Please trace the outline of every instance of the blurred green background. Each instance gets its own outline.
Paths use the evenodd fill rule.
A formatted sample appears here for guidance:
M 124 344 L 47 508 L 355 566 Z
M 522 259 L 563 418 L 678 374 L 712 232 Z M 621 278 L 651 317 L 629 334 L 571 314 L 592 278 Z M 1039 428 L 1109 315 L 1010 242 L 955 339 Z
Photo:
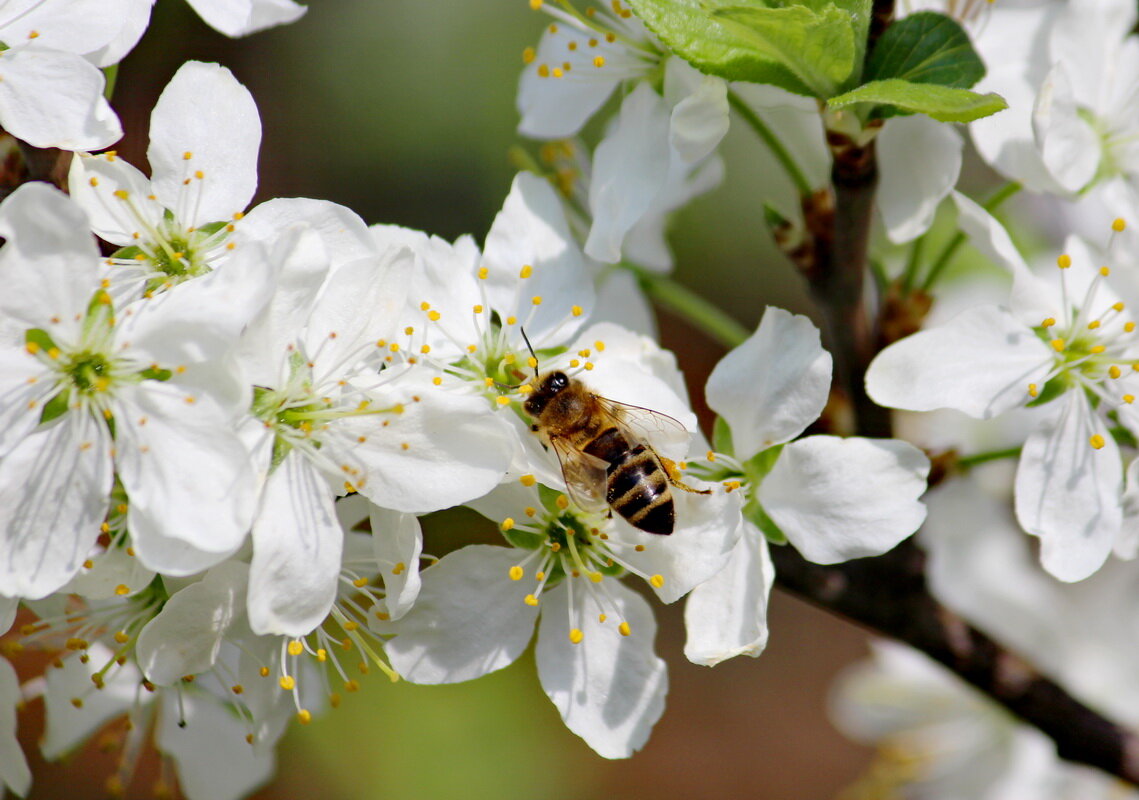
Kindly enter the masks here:
M 364 690 L 306 727 L 294 726 L 281 745 L 279 777 L 255 796 L 261 800 L 321 797 L 330 800 L 525 798 L 529 800 L 584 800 L 588 798 L 831 798 L 865 767 L 869 753 L 843 740 L 825 721 L 825 697 L 833 674 L 866 651 L 863 633 L 784 596 L 776 596 L 771 613 L 771 645 L 760 660 L 739 659 L 708 670 L 684 661 L 682 608 L 659 608 L 658 652 L 669 662 L 671 687 L 666 712 L 644 751 L 628 761 L 605 761 L 563 728 L 554 707 L 541 692 L 530 655 L 507 670 L 467 685 L 434 688 L 389 683 L 377 673 L 364 682 Z M 451 238 L 469 231 L 481 242 L 514 176 L 506 151 L 517 142 L 514 97 L 524 47 L 535 43 L 548 18 L 530 10 L 527 0 L 476 0 L 469 2 L 315 0 L 299 23 L 233 42 L 211 31 L 179 0 L 159 0 L 151 28 L 136 51 L 122 64 L 114 100 L 128 133 L 117 149 L 132 163 L 144 166 L 149 112 L 155 98 L 182 62 L 191 58 L 225 64 L 253 91 L 264 125 L 258 201 L 279 196 L 323 197 L 352 207 L 368 222 L 397 223 Z M 678 214 L 673 226 L 678 278 L 753 327 L 768 303 L 807 312 L 806 292 L 789 265 L 773 251 L 762 222 L 760 197 L 787 190 L 764 150 L 746 127 L 735 126 L 722 149 L 729 166 L 725 185 Z M 663 342 L 678 352 L 695 397 L 722 350 L 677 320 L 661 319 Z M 102 796 L 102 774 L 89 764 L 73 763 L 71 768 L 39 765 L 33 798 Z M 147 797 L 148 786 L 140 781 L 128 796 Z

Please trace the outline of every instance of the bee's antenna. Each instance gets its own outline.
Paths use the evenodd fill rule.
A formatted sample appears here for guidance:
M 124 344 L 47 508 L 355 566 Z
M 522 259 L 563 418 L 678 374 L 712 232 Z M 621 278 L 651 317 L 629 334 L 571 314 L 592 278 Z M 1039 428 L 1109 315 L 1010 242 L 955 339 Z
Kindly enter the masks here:
M 537 365 L 538 359 L 530 341 L 527 336 L 524 329 L 520 327 L 520 331 L 535 362 L 534 366 L 536 379 L 539 375 Z

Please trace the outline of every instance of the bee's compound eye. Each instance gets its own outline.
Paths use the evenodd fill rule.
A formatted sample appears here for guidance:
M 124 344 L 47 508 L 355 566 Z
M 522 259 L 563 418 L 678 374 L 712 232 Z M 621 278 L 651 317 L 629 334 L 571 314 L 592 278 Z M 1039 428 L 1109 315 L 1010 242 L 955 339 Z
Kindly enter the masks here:
M 551 389 L 560 390 L 565 389 L 569 384 L 569 379 L 564 373 L 556 372 L 551 375 L 549 381 Z

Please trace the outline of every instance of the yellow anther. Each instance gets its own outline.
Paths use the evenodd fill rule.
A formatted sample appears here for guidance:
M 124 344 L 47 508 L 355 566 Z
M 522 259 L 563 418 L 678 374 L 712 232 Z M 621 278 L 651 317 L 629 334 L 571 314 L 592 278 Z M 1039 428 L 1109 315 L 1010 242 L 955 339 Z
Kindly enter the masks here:
M 580 366 L 581 362 L 577 359 L 573 359 L 569 362 L 569 366 L 572 368 L 576 368 Z
M 1136 327 L 1136 323 L 1133 321 L 1129 321 L 1124 324 L 1124 331 L 1129 333 L 1134 331 Z
M 119 596 L 124 596 L 130 594 L 130 589 L 127 585 L 123 584 L 118 584 L 115 589 L 115 594 Z
M 532 265 L 528 264 L 524 264 L 521 268 L 518 276 L 522 279 L 526 279 L 530 277 L 533 273 L 533 269 Z
M 535 573 L 535 579 L 539 581 L 543 581 L 546 577 L 546 573 L 540 570 Z
M 185 151 L 182 156 L 183 160 L 189 160 L 193 157 L 191 151 Z
M 1087 325 L 1089 330 L 1094 330 L 1099 328 L 1102 323 L 1098 320 L 1094 320 Z
M 231 687 L 231 691 L 235 694 L 239 695 L 244 693 L 244 686 L 240 684 L 236 684 Z
M 594 369 L 594 364 L 591 362 L 587 361 L 584 365 L 584 369 L 588 371 L 590 371 Z
M 511 315 L 506 318 L 506 324 L 510 326 L 517 324 L 517 317 Z
M 287 649 L 288 654 L 295 657 L 301 655 L 304 651 L 304 647 L 302 642 L 298 640 L 293 640 L 288 644 Z
M 517 565 L 510 567 L 509 574 L 510 579 L 516 581 L 521 580 L 524 575 L 524 571 L 522 567 Z
M 529 0 L 529 5 L 532 10 L 540 10 L 543 4 L 543 0 Z
M 600 623 L 604 623 L 607 619 L 607 615 L 604 613 L 600 613 L 598 616 L 598 620 Z
M 270 670 L 268 666 L 263 666 L 259 669 L 259 673 L 261 677 L 268 677 L 270 674 Z
M 603 578 L 603 574 L 595 571 L 589 575 L 590 579 L 593 583 L 598 583 L 602 582 Z
M 93 187 L 97 187 L 99 182 L 97 178 L 92 176 L 89 180 L 89 185 Z
M 311 722 L 312 718 L 311 712 L 306 709 L 302 709 L 297 712 L 297 721 L 301 724 L 307 725 Z
M 536 483 L 536 479 L 534 475 L 530 474 L 527 474 L 520 476 L 519 480 L 521 484 L 527 487 L 533 487 Z
M 527 46 L 523 51 L 522 57 L 523 63 L 527 65 L 533 62 L 536 56 L 536 50 L 531 46 Z
M 622 636 L 629 636 L 631 633 L 631 628 L 628 622 L 624 621 L 619 624 L 618 629 Z
M 358 622 L 352 620 L 348 620 L 343 623 L 343 628 L 348 632 L 352 632 L 357 630 L 359 626 Z
M 528 394 L 534 392 L 534 388 L 531 384 L 523 384 L 518 387 L 518 392 L 521 394 Z
M 1065 347 L 1065 343 L 1064 339 L 1060 338 L 1055 338 L 1050 343 L 1053 348 L 1056 352 L 1063 352 Z
M 428 312 L 427 316 L 430 321 L 438 321 L 441 317 L 441 313 L 433 309 Z
M 1066 254 L 1061 254 L 1057 259 L 1057 263 L 1058 267 L 1062 269 L 1068 269 L 1071 265 L 1071 259 L 1070 255 Z
M 369 581 L 366 577 L 361 577 L 356 579 L 352 582 L 354 587 L 358 588 L 362 588 L 368 585 Z
M 392 574 L 397 576 L 403 573 L 406 569 L 406 564 L 403 562 L 397 562 L 394 566 L 392 570 Z
M 510 399 L 506 396 L 499 395 L 495 399 L 496 403 L 500 406 L 505 406 L 510 403 Z
M 432 378 L 432 383 L 436 386 L 440 386 L 443 382 L 441 377 L 440 376 L 436 376 Z
M 569 639 L 571 643 L 576 644 L 580 643 L 584 637 L 584 633 L 579 629 L 575 628 L 570 630 L 569 635 Z
M 1111 378 L 1119 378 L 1122 373 L 1121 369 L 1117 365 L 1112 365 L 1109 369 L 1109 374 Z
M 1129 404 L 1133 404 L 1135 400 L 1135 396 L 1131 394 L 1125 394 L 1122 398 L 1124 403 Z
M 532 299 L 532 303 L 535 307 L 541 305 L 542 301 L 542 296 L 534 296 Z
M 600 352 L 605 350 L 605 344 L 602 340 L 598 340 L 594 342 L 595 349 Z
M 564 494 L 559 494 L 555 502 L 557 506 L 560 510 L 564 510 L 568 508 L 569 502 L 569 498 Z
M 532 356 L 527 359 L 527 363 L 530 368 L 536 368 L 538 364 L 537 359 Z
M 294 677 L 286 675 L 281 677 L 279 681 L 280 688 L 286 691 L 292 691 L 295 687 L 296 683 Z
M 532 594 L 527 594 L 524 599 L 525 604 L 534 607 L 538 605 L 538 598 Z
M 1118 312 L 1122 312 L 1125 308 L 1125 304 L 1121 301 L 1112 304 L 1112 309 Z
M 29 341 L 25 346 L 26 352 L 31 355 L 35 355 L 39 352 L 41 348 L 38 343 Z
M 119 631 L 114 634 L 114 639 L 117 643 L 122 644 L 126 643 L 129 639 L 129 635 L 123 631 Z
M 1093 449 L 1099 450 L 1103 448 L 1106 443 L 1104 437 L 1098 434 L 1096 434 L 1090 437 L 1089 442 Z
M 394 342 L 388 345 L 389 350 L 394 353 L 400 351 L 400 345 Z
M 527 506 L 524 510 L 526 516 L 531 518 L 535 516 L 537 512 L 535 508 L 531 506 Z
M 594 57 L 592 64 L 597 68 L 602 68 L 605 64 L 605 58 L 600 55 Z
M 507 517 L 502 521 L 501 526 L 502 531 L 508 531 L 514 528 L 515 522 L 513 518 Z
M 663 576 L 659 574 L 656 574 L 651 577 L 649 581 L 651 586 L 655 588 L 661 588 L 664 584 L 664 580 Z
M 1097 345 L 1090 348 L 1089 352 L 1093 354 L 1101 354 L 1106 351 L 1106 347 L 1102 345 Z
M 482 314 L 484 310 L 484 306 L 480 304 L 473 305 L 473 312 L 476 314 Z
M 410 326 L 406 326 L 404 330 L 405 335 L 409 336 L 414 334 L 414 327 Z
M 552 23 L 548 26 L 548 30 L 550 34 L 556 34 L 559 29 L 557 23 Z
M 543 64 L 538 66 L 537 72 L 539 77 L 546 78 L 550 76 L 550 70 L 548 64 Z
M 359 691 L 360 686 L 359 682 L 354 679 L 350 679 L 345 682 L 344 687 L 345 691 L 352 693 Z
M 643 544 L 639 544 L 634 546 L 634 548 L 636 552 L 642 552 L 645 550 L 645 546 Z
M 1102 266 L 1099 271 L 1100 275 L 1106 277 L 1110 275 L 1110 268 L 1107 266 Z
M 1034 398 L 1038 397 L 1039 393 L 1037 384 L 1031 383 L 1028 387 L 1028 393 L 1030 397 Z
M 1112 229 L 1116 232 L 1122 232 L 1126 227 L 1126 221 L 1122 218 L 1116 218 L 1112 224 Z
M 480 267 L 477 272 L 478 278 L 484 280 L 488 278 L 489 272 L 488 268 L 484 267 Z
M 129 198 L 129 194 L 126 190 L 122 189 L 118 189 L 113 192 L 113 196 L 117 198 L 122 200 L 126 200 Z
M 571 309 L 571 315 L 575 317 L 579 317 L 583 314 L 583 310 L 581 306 L 575 305 Z
M 194 176 L 196 179 L 200 180 L 204 178 L 204 174 L 202 170 L 199 170 L 195 171 Z

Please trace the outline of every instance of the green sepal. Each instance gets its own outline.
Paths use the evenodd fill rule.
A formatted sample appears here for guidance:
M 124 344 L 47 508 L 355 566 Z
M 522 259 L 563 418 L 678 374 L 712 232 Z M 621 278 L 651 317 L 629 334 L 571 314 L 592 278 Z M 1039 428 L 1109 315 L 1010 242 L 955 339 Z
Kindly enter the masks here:
M 1109 428 L 1109 433 L 1116 443 L 1119 445 L 1131 448 L 1139 447 L 1139 440 L 1127 429 L 1121 425 L 1117 425 Z
M 730 5 L 720 0 L 627 0 L 629 4 L 644 23 L 668 48 L 702 72 L 729 80 L 775 85 L 793 93 L 806 96 L 816 96 L 814 91 L 785 66 L 757 47 L 752 41 L 713 17 L 714 10 Z
M 174 373 L 169 369 L 154 367 L 150 367 L 138 373 L 138 376 L 143 379 L 162 381 L 168 381 Z
M 111 258 L 123 260 L 127 260 L 142 261 L 137 257 L 146 255 L 140 247 L 135 245 L 132 245 L 120 248 L 111 255 Z
M 724 418 L 717 416 L 713 424 L 712 443 L 713 450 L 718 453 L 734 457 L 734 452 L 730 426 Z
M 784 446 L 780 444 L 764 449 L 744 464 L 745 474 L 748 481 L 753 487 L 758 487 L 774 466 Z
M 970 122 L 993 114 L 1008 107 L 1006 101 L 995 93 L 981 94 L 965 89 L 893 79 L 871 81 L 847 92 L 831 98 L 826 102 L 829 109 L 837 109 L 861 103 L 871 104 L 869 118 L 884 118 L 892 116 L 922 113 L 941 122 Z
M 25 341 L 27 345 L 37 347 L 46 352 L 58 347 L 51 336 L 44 329 L 32 328 L 25 331 Z
M 744 517 L 755 525 L 764 535 L 767 540 L 774 544 L 787 544 L 788 538 L 767 514 L 757 500 L 753 499 L 744 507 L 743 512 Z
M 230 223 L 223 221 L 217 221 L 204 224 L 196 227 L 195 229 L 195 233 L 203 234 L 207 236 L 212 235 L 228 225 Z
M 1054 400 L 1069 390 L 1069 386 L 1066 380 L 1061 376 L 1057 376 L 1045 383 L 1045 384 L 1036 397 L 1031 399 L 1026 405 L 1028 407 L 1035 407 L 1043 405 Z
M 289 442 L 281 437 L 278 436 L 274 438 L 270 467 L 270 472 L 279 467 L 291 450 L 292 446 Z
M 984 64 L 972 46 L 968 35 L 956 21 L 942 14 L 926 11 L 913 14 L 893 23 L 883 32 L 868 60 L 865 77 L 868 82 L 889 79 L 900 79 L 913 83 L 933 84 L 964 89 L 972 88 L 985 74 Z
M 848 15 L 832 3 L 817 11 L 804 5 L 793 5 L 769 8 L 733 6 L 717 9 L 712 16 L 774 61 L 782 65 L 811 90 L 813 96 L 823 98 L 833 95 L 851 76 L 855 67 L 855 42 Z
M 61 416 L 69 409 L 70 401 L 70 388 L 67 388 L 57 394 L 45 403 L 42 409 L 39 422 L 41 425 L 49 422 Z

